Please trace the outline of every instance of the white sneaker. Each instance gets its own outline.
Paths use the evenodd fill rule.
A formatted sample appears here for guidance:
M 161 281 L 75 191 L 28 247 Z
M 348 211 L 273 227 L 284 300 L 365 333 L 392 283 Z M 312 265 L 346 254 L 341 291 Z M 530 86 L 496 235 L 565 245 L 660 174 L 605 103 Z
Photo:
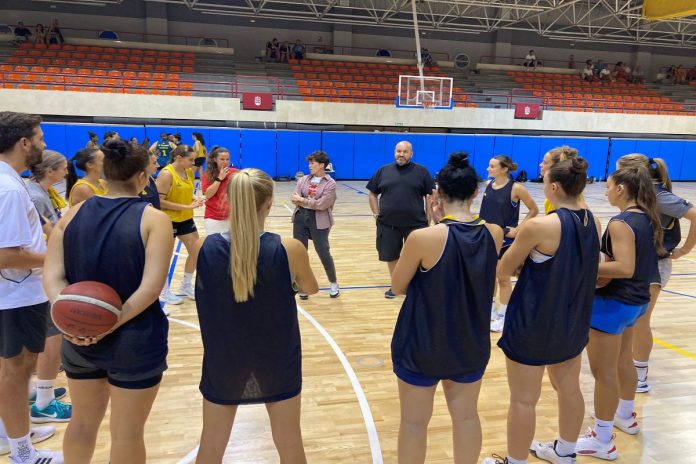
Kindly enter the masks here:
M 161 293 L 159 299 L 162 302 L 168 305 L 179 305 L 183 303 L 183 299 L 180 297 L 172 293 L 170 289 L 165 290 L 167 291 Z
M 503 331 L 505 316 L 506 315 L 502 315 L 498 314 L 495 320 L 491 321 L 490 327 L 490 331 L 492 332 L 499 333 Z
M 64 464 L 63 456 L 63 452 L 57 452 L 45 450 L 36 450 L 36 454 L 35 459 L 31 461 L 21 460 L 17 460 L 10 455 L 10 463 L 13 464 Z
M 56 430 L 55 426 L 38 426 L 36 427 L 32 427 L 30 433 L 30 437 L 32 444 L 36 444 L 44 441 L 50 438 L 55 434 Z M 5 436 L 0 439 L 0 455 L 4 455 L 9 453 L 10 451 L 9 441 Z
M 628 434 L 633 435 L 638 434 L 640 430 L 640 427 L 637 421 L 637 413 L 633 412 L 631 416 L 627 419 L 623 419 L 616 415 L 614 417 L 613 426 L 618 429 Z M 594 411 L 591 415 L 592 418 L 596 420 L 596 415 L 595 417 Z
M 508 462 L 507 458 L 502 458 L 502 457 L 495 454 L 493 454 L 493 457 L 489 458 L 484 458 L 481 462 L 481 464 L 507 464 Z
M 589 427 L 587 435 L 579 438 L 576 447 L 576 454 L 582 456 L 587 456 L 612 461 L 617 459 L 618 455 L 613 436 L 609 443 L 602 443 L 597 437 L 596 433 Z
M 182 295 L 190 299 L 195 300 L 195 289 L 193 284 L 192 283 L 186 284 L 182 283 L 179 288 L 178 293 L 180 295 Z
M 555 449 L 556 442 L 542 443 L 535 440 L 530 448 L 530 451 L 533 455 L 542 460 L 556 464 L 576 464 L 576 454 L 574 453 L 568 456 L 559 456 Z
M 497 316 L 496 303 L 494 299 L 491 306 L 491 311 L 490 320 L 493 321 L 497 319 Z
M 650 391 L 651 389 L 651 385 L 647 383 L 647 380 L 642 382 L 639 380 L 637 384 L 636 391 L 636 393 L 646 393 Z
M 338 283 L 334 283 L 336 282 L 330 284 L 330 292 L 329 294 L 331 298 L 336 298 L 340 296 L 340 291 Z

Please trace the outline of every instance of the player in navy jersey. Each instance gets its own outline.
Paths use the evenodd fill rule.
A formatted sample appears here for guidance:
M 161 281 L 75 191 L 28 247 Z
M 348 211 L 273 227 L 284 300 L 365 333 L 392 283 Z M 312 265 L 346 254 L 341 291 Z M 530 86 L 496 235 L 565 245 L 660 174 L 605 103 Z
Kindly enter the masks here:
M 50 236 L 43 281 L 49 299 L 53 302 L 65 286 L 82 281 L 97 281 L 112 286 L 123 302 L 122 314 L 116 326 L 106 335 L 84 339 L 66 336 L 62 348 L 62 356 L 73 406 L 73 414 L 65 434 L 63 448 L 66 462 L 80 464 L 91 463 L 100 425 L 111 400 L 110 430 L 112 442 L 110 464 L 145 464 L 146 450 L 143 436 L 144 426 L 157 393 L 166 364 L 168 323 L 159 305 L 158 294 L 166 279 L 173 240 L 168 217 L 140 199 L 140 193 L 148 182 L 147 166 L 149 159 L 145 150 L 134 150 L 131 145 L 119 140 L 113 140 L 104 145 L 104 173 L 109 183 L 109 193 L 104 196 L 95 196 L 72 207 L 58 223 Z
M 557 162 L 547 169 L 544 176 L 544 192 L 548 200 L 557 207 L 553 214 L 531 219 L 520 227 L 514 242 L 501 261 L 497 271 L 500 276 L 509 277 L 523 263 L 522 271 L 511 296 L 502 337 L 498 344 L 505 354 L 510 394 L 507 429 L 507 458 L 486 458 L 483 464 L 526 464 L 530 449 L 539 458 L 549 462 L 567 464 L 575 463 L 575 443 L 580 432 L 584 415 L 584 403 L 579 383 L 582 352 L 587 345 L 599 254 L 599 223 L 588 210 L 581 207 L 580 198 L 586 184 L 587 161 L 579 157 Z M 551 443 L 533 442 L 535 427 L 535 406 L 539 399 L 545 368 L 558 394 L 559 422 L 559 437 Z
M 520 209 L 520 202 L 524 203 L 528 210 L 527 214 L 522 223 L 538 215 L 539 209 L 524 185 L 511 179 L 511 173 L 517 170 L 517 165 L 510 157 L 503 155 L 492 157 L 487 168 L 488 176 L 493 178 L 487 185 L 482 199 L 479 217 L 489 223 L 496 224 L 503 229 L 505 236 L 500 256 L 504 254 L 512 243 L 518 229 Z M 491 310 L 491 331 L 496 332 L 502 331 L 506 311 L 512 290 L 510 278 L 499 278 L 498 282 L 500 307 L 496 310 L 495 292 Z
M 650 289 L 650 302 L 647 312 L 641 316 L 636 324 L 634 333 L 633 350 L 634 363 L 638 376 L 638 384 L 635 392 L 646 393 L 652 388 L 647 381 L 648 371 L 648 363 L 653 344 L 653 337 L 650 325 L 651 316 L 661 290 L 667 285 L 670 279 L 672 268 L 672 261 L 690 253 L 696 244 L 696 209 L 693 204 L 673 193 L 672 186 L 667 166 L 664 160 L 659 158 L 650 158 L 641 154 L 630 154 L 622 157 L 617 161 L 617 169 L 625 167 L 645 167 L 650 173 L 657 192 L 657 203 L 660 214 L 660 220 L 664 235 L 663 244 L 666 253 L 659 256 L 658 265 L 658 274 L 652 279 Z M 682 217 L 690 222 L 689 232 L 683 245 L 678 247 L 682 237 L 680 223 Z
M 153 176 L 157 171 L 159 167 L 157 160 L 157 156 L 154 154 L 148 153 L 149 159 L 150 161 L 147 167 L 148 183 L 140 195 L 143 201 L 147 202 L 157 209 L 160 209 L 160 199 L 155 180 Z M 144 149 L 145 148 L 138 145 L 134 146 L 134 150 Z
M 205 239 L 197 261 L 196 302 L 204 351 L 200 390 L 203 396 L 203 427 L 197 463 L 221 463 L 229 440 L 238 404 L 265 403 L 270 419 L 273 438 L 282 463 L 306 463 L 300 425 L 300 395 L 302 383 L 300 335 L 293 286 L 307 294 L 317 293 L 318 285 L 310 267 L 307 251 L 299 241 L 264 231 L 265 222 L 273 203 L 273 181 L 266 173 L 257 169 L 244 169 L 231 177 L 229 191 L 230 205 L 229 232 L 212 234 Z
M 664 254 L 662 243 L 663 235 L 657 205 L 655 189 L 647 169 L 643 167 L 618 169 L 608 178 L 606 195 L 610 203 L 622 212 L 611 219 L 602 238 L 602 251 L 607 258 L 599 266 L 599 275 L 604 281 L 598 284 L 593 305 L 590 338 L 587 350 L 591 369 L 595 379 L 594 400 L 595 425 L 586 436 L 579 439 L 576 450 L 578 454 L 613 461 L 618 455 L 612 434 L 612 426 L 630 434 L 638 434 L 639 428 L 633 408 L 637 379 L 632 357 L 633 327 L 638 319 L 647 309 L 650 298 L 650 284 L 657 271 L 658 254 Z
M 451 154 L 447 164 L 438 174 L 438 189 L 429 199 L 429 205 L 438 224 L 410 232 L 390 282 L 395 294 L 406 294 L 395 328 L 391 346 L 393 369 L 398 378 L 401 418 L 398 443 L 399 463 L 421 463 L 425 461 L 428 423 L 432 414 L 434 396 L 438 382 L 442 382 L 453 425 L 454 462 L 476 464 L 480 452 L 482 439 L 477 404 L 482 378 L 490 356 L 489 314 L 495 279 L 495 270 L 503 236 L 501 227 L 474 218 L 470 207 L 478 191 L 476 172 L 469 165 L 466 152 Z

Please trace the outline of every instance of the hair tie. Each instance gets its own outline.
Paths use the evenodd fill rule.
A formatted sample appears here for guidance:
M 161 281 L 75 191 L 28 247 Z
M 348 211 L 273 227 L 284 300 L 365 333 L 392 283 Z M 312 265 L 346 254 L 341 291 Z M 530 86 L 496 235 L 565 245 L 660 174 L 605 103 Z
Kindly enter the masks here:
M 654 159 L 650 157 L 648 159 L 648 164 L 650 165 L 654 165 L 655 163 Z
M 77 166 L 76 160 L 74 157 L 72 160 L 72 164 L 74 168 L 74 169 L 76 172 L 80 169 Z

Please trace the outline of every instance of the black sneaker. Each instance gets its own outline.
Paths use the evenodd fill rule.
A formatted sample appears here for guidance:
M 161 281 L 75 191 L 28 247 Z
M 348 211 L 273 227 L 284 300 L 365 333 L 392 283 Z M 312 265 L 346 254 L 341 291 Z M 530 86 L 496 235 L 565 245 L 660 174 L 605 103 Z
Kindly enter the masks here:
M 300 301 L 301 300 L 308 300 L 309 296 L 310 295 L 304 294 L 299 294 Z
M 384 293 L 385 298 L 390 299 L 394 299 L 396 296 L 393 292 L 391 288 Z

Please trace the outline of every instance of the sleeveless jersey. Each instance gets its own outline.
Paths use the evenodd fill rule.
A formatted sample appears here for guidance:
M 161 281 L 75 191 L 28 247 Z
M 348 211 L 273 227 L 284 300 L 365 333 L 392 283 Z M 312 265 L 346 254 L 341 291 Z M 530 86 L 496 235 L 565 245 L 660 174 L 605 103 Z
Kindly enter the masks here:
M 160 200 L 159 195 L 154 178 L 150 177 L 149 183 L 141 193 L 140 196 L 142 200 L 150 204 L 157 209 L 161 209 L 160 206 Z
M 589 210 L 571 211 L 564 207 L 555 211 L 561 221 L 561 239 L 555 255 L 540 264 L 527 257 L 520 276 L 514 288 L 506 313 L 503 334 L 498 344 L 509 359 L 522 364 L 539 366 L 559 363 L 574 358 L 582 352 L 589 339 L 590 324 L 599 257 L 600 244 L 594 219 Z
M 544 200 L 544 210 L 546 215 L 548 215 L 555 211 L 555 207 L 546 197 Z M 584 195 L 582 194 L 577 198 L 581 201 L 584 201 Z
M 171 173 L 172 177 L 172 183 L 165 199 L 174 203 L 185 205 L 190 204 L 193 199 L 194 188 L 193 177 L 193 171 L 190 169 L 186 169 L 186 180 L 179 175 L 174 167 L 171 164 L 164 167 L 161 171 L 167 171 Z M 162 207 L 162 211 L 166 213 L 173 222 L 182 222 L 193 218 L 193 210 L 169 210 Z
M 145 264 L 145 250 L 141 234 L 141 220 L 147 204 L 136 197 L 126 198 L 104 198 L 95 196 L 85 201 L 78 212 L 66 228 L 63 243 L 65 274 L 68 284 L 84 281 L 98 281 L 110 286 L 118 293 L 122 301 L 126 301 L 140 286 Z M 125 372 L 140 372 L 149 370 L 161 365 L 167 354 L 168 321 L 161 309 L 159 302 L 156 298 L 142 313 L 96 344 L 88 346 L 78 346 L 63 340 L 62 349 L 76 352 L 102 369 Z
M 510 179 L 502 188 L 496 189 L 493 188 L 494 181 L 490 181 L 486 187 L 482 200 L 479 217 L 483 219 L 488 223 L 496 224 L 502 228 L 509 227 L 515 227 L 519 224 L 520 205 L 520 201 L 512 202 L 512 192 L 515 182 Z M 513 240 L 505 237 L 503 246 L 509 246 Z
M 406 296 L 397 320 L 391 344 L 392 360 L 394 365 L 413 373 L 433 378 L 443 379 L 479 371 L 487 366 L 490 355 L 490 304 L 493 294 L 498 255 L 493 238 L 481 220 L 467 223 L 447 220 L 448 234 L 443 252 L 437 263 L 430 270 L 418 270 L 409 284 Z
M 596 289 L 596 294 L 603 297 L 616 300 L 628 305 L 639 306 L 650 302 L 649 287 L 653 276 L 657 274 L 658 258 L 653 242 L 653 227 L 647 215 L 637 211 L 633 207 L 613 217 L 609 222 L 618 221 L 623 222 L 631 228 L 635 241 L 635 267 L 633 276 L 629 278 L 614 278 L 604 287 Z M 607 227 L 602 238 L 602 252 L 613 257 L 611 238 Z
M 266 232 L 261 235 L 254 296 L 244 303 L 236 303 L 230 273 L 230 245 L 228 233 L 209 235 L 202 246 L 197 263 L 196 302 L 204 350 L 200 391 L 207 400 L 217 404 L 235 404 L 272 402 L 290 398 L 300 393 L 302 381 L 301 368 L 301 346 L 297 312 L 287 254 L 278 235 Z
M 98 187 L 87 181 L 83 179 L 78 179 L 71 189 L 69 193 L 69 202 L 70 206 L 73 206 L 72 197 L 72 193 L 75 187 L 79 185 L 86 185 L 93 191 L 95 195 L 100 196 L 105 196 L 108 192 L 106 181 L 102 179 L 99 179 L 99 187 Z
M 201 143 L 199 141 L 198 145 L 196 158 L 205 158 L 205 146 Z
M 169 141 L 164 141 L 160 140 L 156 145 L 157 157 L 158 166 L 163 167 L 168 165 L 171 159 L 171 154 L 172 148 Z

